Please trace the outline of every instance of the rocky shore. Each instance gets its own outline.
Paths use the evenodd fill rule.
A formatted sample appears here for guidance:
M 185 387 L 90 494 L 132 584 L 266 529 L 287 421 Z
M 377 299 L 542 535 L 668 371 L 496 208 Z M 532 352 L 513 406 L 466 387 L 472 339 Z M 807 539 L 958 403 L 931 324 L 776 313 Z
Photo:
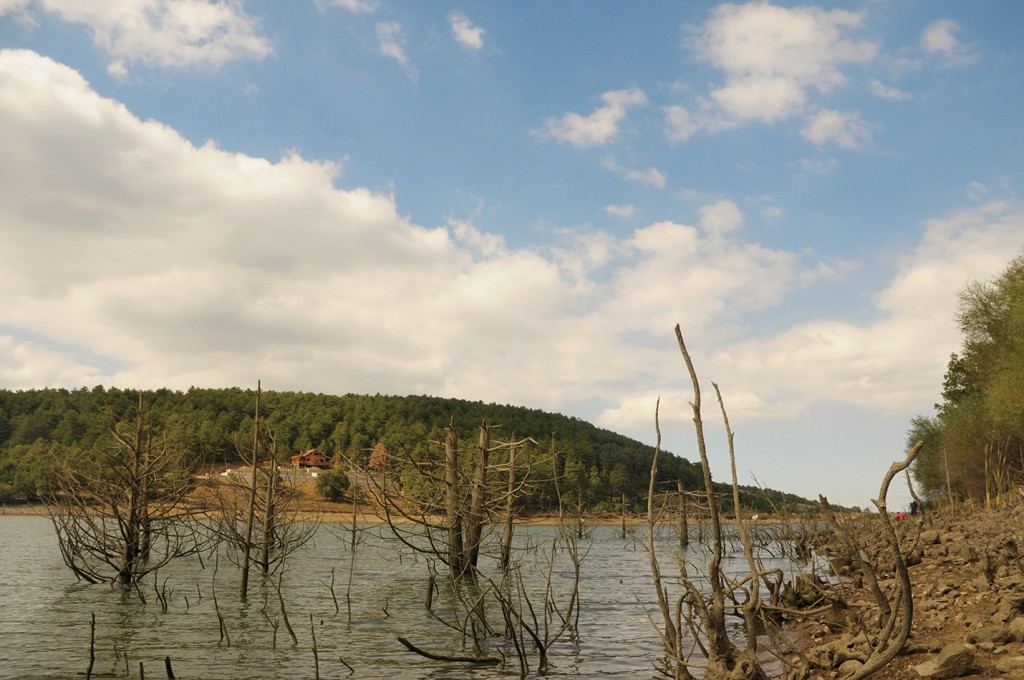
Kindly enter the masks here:
M 893 679 L 1002 678 L 1024 680 L 1024 525 L 1024 504 L 1019 497 L 1014 505 L 991 510 L 960 509 L 956 514 L 928 512 L 896 524 L 911 578 L 914 614 L 910 637 L 902 652 L 872 677 Z M 816 679 L 848 678 L 868 656 L 871 627 L 857 622 L 874 622 L 879 614 L 875 599 L 849 560 L 831 558 L 835 573 L 842 574 L 841 603 L 827 613 L 798 621 L 799 643 L 816 669 L 809 676 Z M 891 556 L 888 563 L 879 532 L 861 531 L 863 549 L 877 560 L 881 591 L 892 594 L 898 588 Z

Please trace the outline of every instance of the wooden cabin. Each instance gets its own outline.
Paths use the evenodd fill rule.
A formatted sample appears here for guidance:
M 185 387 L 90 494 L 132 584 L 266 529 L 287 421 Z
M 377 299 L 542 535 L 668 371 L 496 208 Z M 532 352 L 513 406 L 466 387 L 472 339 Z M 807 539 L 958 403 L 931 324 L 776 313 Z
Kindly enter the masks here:
M 319 468 L 328 469 L 333 467 L 331 459 L 319 449 L 311 449 L 299 453 L 291 457 L 291 466 L 298 468 Z

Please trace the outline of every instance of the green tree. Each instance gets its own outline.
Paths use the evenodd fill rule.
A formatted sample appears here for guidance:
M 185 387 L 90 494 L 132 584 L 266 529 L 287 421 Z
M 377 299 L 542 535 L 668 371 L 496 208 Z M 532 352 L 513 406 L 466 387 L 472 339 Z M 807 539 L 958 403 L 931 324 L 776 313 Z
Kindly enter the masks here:
M 335 502 L 339 502 L 343 500 L 345 494 L 350 487 L 350 480 L 347 474 L 339 468 L 332 468 L 334 469 L 323 471 L 318 473 L 316 479 L 316 490 L 321 497 L 329 501 Z
M 1024 477 L 1024 256 L 1020 256 L 1009 264 L 1002 274 L 991 282 L 970 282 L 960 291 L 957 322 L 963 337 L 961 352 L 952 354 L 945 375 L 941 403 L 937 405 L 937 419 L 915 418 L 909 432 L 909 439 L 924 439 L 925 445 L 914 464 L 914 475 L 929 498 L 950 492 L 960 497 L 989 501 Z

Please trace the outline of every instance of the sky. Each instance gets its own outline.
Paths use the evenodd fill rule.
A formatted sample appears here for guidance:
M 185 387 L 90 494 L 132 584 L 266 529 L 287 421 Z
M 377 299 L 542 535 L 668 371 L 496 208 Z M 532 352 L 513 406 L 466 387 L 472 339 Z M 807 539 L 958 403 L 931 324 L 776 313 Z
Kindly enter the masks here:
M 738 481 L 869 508 L 890 462 L 903 458 L 910 418 L 934 413 L 949 355 L 960 348 L 956 295 L 968 281 L 992 281 L 1024 248 L 1024 5 L 1015 0 L 972 3 L 919 0 L 803 3 L 613 2 L 608 0 L 436 2 L 384 0 L 0 0 L 0 387 L 250 387 L 330 393 L 428 394 L 559 411 L 654 445 L 657 400 L 664 449 L 697 461 L 690 381 L 672 330 L 679 324 L 699 375 L 712 473 L 728 479 L 728 446 L 711 382 L 718 383 L 735 437 Z M 910 493 L 900 479 L 890 489 L 889 508 L 906 507 Z

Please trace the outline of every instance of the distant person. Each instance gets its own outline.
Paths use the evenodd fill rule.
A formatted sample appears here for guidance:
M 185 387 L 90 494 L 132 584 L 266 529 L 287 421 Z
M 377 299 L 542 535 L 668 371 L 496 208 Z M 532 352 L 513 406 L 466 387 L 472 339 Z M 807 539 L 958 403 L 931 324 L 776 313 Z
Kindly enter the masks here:
M 896 520 L 901 522 L 905 520 L 906 515 L 902 512 L 897 512 L 895 516 Z
M 917 514 L 918 509 L 918 505 L 916 501 L 912 501 L 910 504 L 910 512 L 911 516 L 916 516 Z

